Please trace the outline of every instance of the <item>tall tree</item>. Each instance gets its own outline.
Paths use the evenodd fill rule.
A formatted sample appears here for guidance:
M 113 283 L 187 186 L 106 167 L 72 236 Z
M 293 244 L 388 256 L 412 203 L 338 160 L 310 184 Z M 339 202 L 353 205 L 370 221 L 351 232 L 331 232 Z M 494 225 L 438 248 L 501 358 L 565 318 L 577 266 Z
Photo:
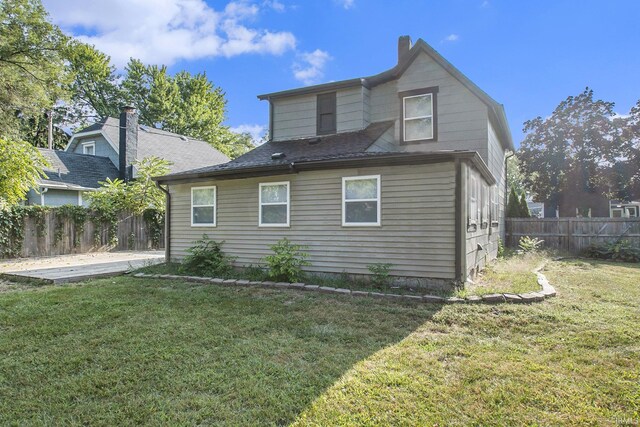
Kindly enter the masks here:
M 71 94 L 71 102 L 66 106 L 64 120 L 68 123 L 77 126 L 83 126 L 90 121 L 95 121 L 109 117 L 117 117 L 119 113 L 119 108 L 124 101 L 123 91 L 120 87 L 119 81 L 120 77 L 117 73 L 115 67 L 111 65 L 109 56 L 97 50 L 94 46 L 74 40 L 69 44 L 66 53 L 69 69 L 74 78 L 69 87 Z
M 40 118 L 46 110 L 50 110 L 58 100 L 66 97 L 65 84 L 69 78 L 64 62 L 64 54 L 68 39 L 59 28 L 47 21 L 47 13 L 39 0 L 2 0 L 0 4 L 0 135 L 9 138 L 20 139 L 21 119 Z
M 508 188 L 513 188 L 518 193 L 526 192 L 527 188 L 525 182 L 525 176 L 522 170 L 521 162 L 518 157 L 515 155 L 508 158 L 507 163 L 507 182 Z
M 39 179 L 46 176 L 43 169 L 49 165 L 40 152 L 27 142 L 11 141 L 0 138 L 0 208 L 15 204 L 24 199 L 29 189 L 35 188 Z
M 566 180 L 568 172 L 579 172 L 573 176 L 580 176 L 582 187 L 591 188 L 602 185 L 610 178 L 610 170 L 620 153 L 620 128 L 614 120 L 614 103 L 594 99 L 592 90 L 588 88 L 577 96 L 570 96 L 559 104 L 550 117 L 544 118 L 538 117 L 524 123 L 525 138 L 521 145 L 519 155 L 525 175 L 525 183 L 538 199 L 550 201 L 552 205 L 556 204 L 561 193 L 566 186 Z

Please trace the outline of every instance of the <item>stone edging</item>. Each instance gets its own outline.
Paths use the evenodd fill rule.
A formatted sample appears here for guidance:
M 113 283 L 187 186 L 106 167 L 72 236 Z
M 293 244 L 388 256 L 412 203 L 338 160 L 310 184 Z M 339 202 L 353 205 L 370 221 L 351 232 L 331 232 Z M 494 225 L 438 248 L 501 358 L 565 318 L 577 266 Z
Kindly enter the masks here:
M 451 297 L 446 298 L 432 295 L 406 295 L 372 292 L 297 283 L 262 281 L 256 281 L 189 276 L 158 274 L 135 273 L 132 277 L 141 278 L 183 280 L 192 282 L 224 285 L 229 286 L 259 286 L 271 288 L 293 289 L 331 294 L 348 295 L 362 297 L 370 297 L 429 303 L 449 304 L 458 303 L 501 303 L 505 302 L 516 303 L 529 303 L 542 301 L 547 298 L 557 295 L 555 289 L 551 286 L 546 278 L 540 271 L 544 265 L 533 271 L 537 276 L 538 284 L 542 287 L 542 291 L 519 294 L 489 294 L 481 296 L 472 295 L 465 298 Z

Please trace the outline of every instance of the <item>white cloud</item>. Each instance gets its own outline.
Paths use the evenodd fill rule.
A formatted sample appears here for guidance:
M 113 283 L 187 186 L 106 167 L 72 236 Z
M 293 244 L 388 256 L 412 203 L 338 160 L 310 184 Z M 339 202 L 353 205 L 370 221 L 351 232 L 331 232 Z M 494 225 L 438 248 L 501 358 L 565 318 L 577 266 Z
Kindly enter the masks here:
M 485 0 L 481 3 L 481 7 L 484 8 L 488 7 L 490 4 L 491 3 L 487 0 Z
M 254 144 L 259 144 L 262 138 L 265 134 L 268 128 L 264 125 L 252 124 L 243 124 L 236 127 L 231 127 L 230 130 L 236 133 L 249 133 L 252 137 Z
M 294 77 L 306 85 L 318 83 L 324 77 L 324 67 L 331 57 L 327 52 L 317 49 L 312 52 L 303 52 L 298 55 L 299 59 L 294 63 L 293 67 Z
M 355 5 L 355 0 L 333 0 L 337 3 L 343 7 L 343 8 L 348 10 L 349 9 L 353 8 Z
M 286 6 L 281 2 L 277 0 L 264 0 L 263 5 L 272 9 L 276 11 L 277 12 L 284 12 L 286 8 Z
M 443 42 L 454 42 L 458 40 L 459 40 L 459 35 L 455 34 L 451 34 L 449 35 L 443 39 Z
M 233 1 L 227 4 L 223 10 L 215 10 L 202 0 L 113 0 L 108 2 L 101 0 L 86 0 L 69 7 L 68 0 L 44 0 L 45 5 L 55 23 L 74 35 L 83 34 L 77 37 L 85 42 L 93 44 L 100 50 L 110 55 L 114 64 L 121 69 L 132 56 L 148 63 L 170 65 L 181 59 L 190 60 L 208 57 L 223 56 L 227 57 L 252 53 L 278 55 L 296 48 L 296 38 L 292 33 L 259 28 L 252 25 L 257 19 L 261 10 L 257 4 L 243 0 Z M 269 2 L 271 8 L 276 9 L 282 4 L 276 0 Z

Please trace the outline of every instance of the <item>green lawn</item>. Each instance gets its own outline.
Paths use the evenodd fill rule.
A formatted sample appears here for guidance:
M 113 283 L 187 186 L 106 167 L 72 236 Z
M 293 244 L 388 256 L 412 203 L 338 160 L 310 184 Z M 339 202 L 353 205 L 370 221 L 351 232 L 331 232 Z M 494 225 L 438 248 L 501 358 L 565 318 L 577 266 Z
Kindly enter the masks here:
M 132 425 L 136 424 L 173 425 L 420 425 L 607 425 L 640 423 L 640 266 L 567 261 L 549 263 L 546 273 L 559 295 L 538 305 L 424 305 L 381 300 L 348 298 L 296 291 L 253 288 L 233 289 L 179 282 L 119 278 L 61 287 L 16 287 L 0 292 L 0 425 Z

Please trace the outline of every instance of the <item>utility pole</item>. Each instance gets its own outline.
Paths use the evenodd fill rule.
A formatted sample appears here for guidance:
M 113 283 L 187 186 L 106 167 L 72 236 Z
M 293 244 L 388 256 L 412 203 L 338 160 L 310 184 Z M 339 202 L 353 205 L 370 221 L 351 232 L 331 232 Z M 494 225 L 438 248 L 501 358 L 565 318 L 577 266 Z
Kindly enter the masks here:
M 50 110 L 47 112 L 48 124 L 48 133 L 47 137 L 48 143 L 48 147 L 49 149 L 53 149 L 53 112 L 54 111 Z

